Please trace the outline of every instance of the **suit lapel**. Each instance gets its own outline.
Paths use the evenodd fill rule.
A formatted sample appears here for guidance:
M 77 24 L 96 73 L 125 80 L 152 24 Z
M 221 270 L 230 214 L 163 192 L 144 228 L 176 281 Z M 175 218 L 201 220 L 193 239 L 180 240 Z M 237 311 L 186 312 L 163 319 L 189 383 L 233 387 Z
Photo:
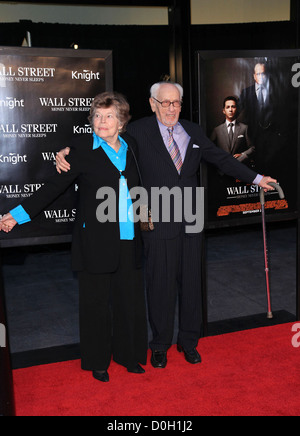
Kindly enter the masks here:
M 236 122 L 235 128 L 234 135 L 233 143 L 232 154 L 236 154 L 234 153 L 236 149 L 238 136 L 240 135 L 241 128 L 239 124 L 239 123 Z
M 181 175 L 185 170 L 185 168 L 188 164 L 189 159 L 193 148 L 193 145 L 195 142 L 192 137 L 191 137 L 190 141 L 188 145 L 185 157 L 181 171 Z
M 181 171 L 181 175 L 185 170 L 185 167 L 187 167 L 193 148 L 193 145 L 197 143 L 198 142 L 194 139 L 189 131 L 188 126 L 186 126 L 184 120 L 179 120 L 179 122 L 182 126 L 186 132 L 190 137 L 190 140 L 187 148 L 185 157 Z
M 229 154 L 231 152 L 231 148 L 230 141 L 229 137 L 228 130 L 227 126 L 226 121 L 225 121 L 222 127 L 223 129 L 223 133 L 226 144 L 226 146 L 228 150 Z

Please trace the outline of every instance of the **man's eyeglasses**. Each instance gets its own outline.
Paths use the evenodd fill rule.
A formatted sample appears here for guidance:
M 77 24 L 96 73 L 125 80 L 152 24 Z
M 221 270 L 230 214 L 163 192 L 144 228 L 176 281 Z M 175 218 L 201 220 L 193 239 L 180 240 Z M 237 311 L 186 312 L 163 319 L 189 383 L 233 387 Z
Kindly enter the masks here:
M 152 97 L 154 100 L 161 104 L 163 108 L 167 108 L 171 106 L 172 105 L 175 107 L 173 108 L 178 108 L 182 106 L 182 102 L 178 100 L 172 101 L 166 100 L 162 101 L 162 102 L 153 97 Z

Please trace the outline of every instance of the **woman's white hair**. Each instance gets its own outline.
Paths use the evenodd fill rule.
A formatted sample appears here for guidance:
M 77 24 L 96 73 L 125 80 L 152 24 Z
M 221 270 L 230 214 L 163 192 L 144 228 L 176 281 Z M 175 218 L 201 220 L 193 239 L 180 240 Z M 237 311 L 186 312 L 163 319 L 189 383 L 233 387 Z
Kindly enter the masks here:
M 156 98 L 158 97 L 160 87 L 163 85 L 169 84 L 175 86 L 178 90 L 180 94 L 180 98 L 182 101 L 184 91 L 181 85 L 177 83 L 167 82 L 158 82 L 153 85 L 150 90 L 150 96 Z

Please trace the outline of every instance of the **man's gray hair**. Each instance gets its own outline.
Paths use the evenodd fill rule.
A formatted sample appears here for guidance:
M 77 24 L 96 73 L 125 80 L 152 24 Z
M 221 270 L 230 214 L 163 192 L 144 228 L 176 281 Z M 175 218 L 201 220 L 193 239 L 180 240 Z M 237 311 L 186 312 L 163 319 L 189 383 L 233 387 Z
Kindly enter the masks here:
M 180 99 L 182 100 L 184 92 L 182 87 L 180 84 L 171 82 L 158 82 L 153 85 L 150 90 L 150 96 L 156 98 L 158 97 L 160 87 L 163 85 L 169 84 L 175 86 L 178 90 L 180 94 Z

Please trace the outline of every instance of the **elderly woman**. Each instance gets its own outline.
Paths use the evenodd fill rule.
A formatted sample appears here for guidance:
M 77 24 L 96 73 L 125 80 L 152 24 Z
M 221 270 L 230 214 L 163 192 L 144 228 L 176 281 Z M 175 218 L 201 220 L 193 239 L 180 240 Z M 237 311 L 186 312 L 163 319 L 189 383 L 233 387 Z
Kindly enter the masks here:
M 93 128 L 93 135 L 84 135 L 75 139 L 71 145 L 68 161 L 71 165 L 71 171 L 55 175 L 33 196 L 25 200 L 22 204 L 5 215 L 0 223 L 0 230 L 8 232 L 17 224 L 24 224 L 36 216 L 70 186 L 76 180 L 79 186 L 79 201 L 73 235 L 72 254 L 72 267 L 78 274 L 79 286 L 80 337 L 82 369 L 92 371 L 95 378 L 103 382 L 109 381 L 108 369 L 113 355 L 113 360 L 133 373 L 145 373 L 140 364 L 146 364 L 147 348 L 147 324 L 141 264 L 142 251 L 139 225 L 130 215 L 133 211 L 131 199 L 129 193 L 131 188 L 139 185 L 139 178 L 134 155 L 137 151 L 136 141 L 125 132 L 126 125 L 130 119 L 128 103 L 122 95 L 115 93 L 104 93 L 95 97 L 91 108 L 89 120 Z M 101 213 L 101 203 L 103 211 L 107 205 L 107 196 L 99 194 L 99 189 L 105 187 L 111 188 L 115 194 L 115 203 L 108 206 L 117 211 L 115 219 L 105 220 Z

